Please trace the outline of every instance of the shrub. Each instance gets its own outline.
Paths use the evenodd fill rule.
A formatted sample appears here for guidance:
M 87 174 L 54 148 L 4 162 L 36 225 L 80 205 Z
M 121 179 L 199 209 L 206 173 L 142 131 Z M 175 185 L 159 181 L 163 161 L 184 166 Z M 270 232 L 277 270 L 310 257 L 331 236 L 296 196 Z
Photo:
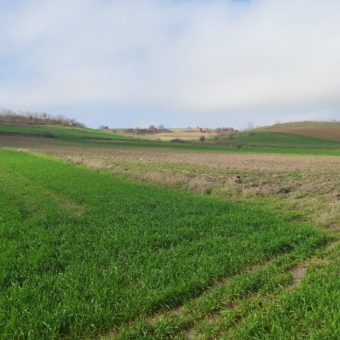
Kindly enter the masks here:
M 54 138 L 57 136 L 52 133 L 48 132 L 44 132 L 42 135 L 43 137 L 48 138 Z
M 176 143 L 185 143 L 185 141 L 179 138 L 174 138 L 176 139 L 172 139 L 171 142 Z

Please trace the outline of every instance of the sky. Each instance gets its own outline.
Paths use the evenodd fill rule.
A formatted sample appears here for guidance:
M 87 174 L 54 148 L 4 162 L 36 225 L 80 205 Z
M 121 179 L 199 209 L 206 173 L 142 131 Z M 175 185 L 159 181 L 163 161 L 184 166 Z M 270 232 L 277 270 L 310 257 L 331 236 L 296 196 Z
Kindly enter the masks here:
M 335 0 L 0 0 L 0 109 L 41 112 L 73 118 L 94 128 L 104 125 L 111 127 L 147 127 L 152 124 L 170 127 L 232 127 L 242 130 L 250 122 L 257 126 L 270 125 L 279 122 L 340 119 L 340 0 Z

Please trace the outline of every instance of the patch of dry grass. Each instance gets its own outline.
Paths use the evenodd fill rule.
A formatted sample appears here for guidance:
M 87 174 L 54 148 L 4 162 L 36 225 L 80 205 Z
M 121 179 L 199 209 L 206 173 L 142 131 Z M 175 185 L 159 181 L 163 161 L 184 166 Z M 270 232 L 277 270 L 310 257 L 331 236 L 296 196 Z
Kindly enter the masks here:
M 201 132 L 199 128 L 178 128 L 174 129 L 171 129 L 171 132 L 152 134 L 142 134 L 143 138 L 147 138 L 153 140 L 158 140 L 169 141 L 173 139 L 178 138 L 185 140 L 198 140 L 202 135 L 206 138 L 211 138 L 217 135 L 217 133 L 212 129 L 202 129 L 202 131 Z M 131 136 L 136 136 L 132 134 L 123 133 L 124 135 Z

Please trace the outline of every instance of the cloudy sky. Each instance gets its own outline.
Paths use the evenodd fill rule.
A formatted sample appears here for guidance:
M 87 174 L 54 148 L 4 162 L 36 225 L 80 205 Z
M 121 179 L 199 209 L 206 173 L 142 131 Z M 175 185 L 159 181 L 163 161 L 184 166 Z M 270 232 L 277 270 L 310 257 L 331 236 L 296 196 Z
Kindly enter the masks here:
M 0 0 L 0 108 L 61 114 L 97 128 L 100 124 L 115 127 L 131 127 L 163 124 L 168 127 L 204 126 L 211 127 L 225 126 L 246 127 L 249 121 L 257 125 L 268 125 L 280 121 L 340 119 L 340 0 Z

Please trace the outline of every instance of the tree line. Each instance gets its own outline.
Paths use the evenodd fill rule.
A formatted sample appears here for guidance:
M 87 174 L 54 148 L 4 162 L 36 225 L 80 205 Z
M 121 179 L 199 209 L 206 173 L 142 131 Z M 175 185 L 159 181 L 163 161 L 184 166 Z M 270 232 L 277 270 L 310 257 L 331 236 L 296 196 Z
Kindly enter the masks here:
M 58 115 L 54 116 L 44 112 L 42 113 L 32 112 L 28 111 L 24 112 L 17 112 L 10 110 L 4 109 L 0 109 L 0 124 L 30 125 L 57 125 L 68 126 L 81 127 L 85 127 L 85 124 L 79 122 L 74 119 L 69 119 L 62 115 Z

